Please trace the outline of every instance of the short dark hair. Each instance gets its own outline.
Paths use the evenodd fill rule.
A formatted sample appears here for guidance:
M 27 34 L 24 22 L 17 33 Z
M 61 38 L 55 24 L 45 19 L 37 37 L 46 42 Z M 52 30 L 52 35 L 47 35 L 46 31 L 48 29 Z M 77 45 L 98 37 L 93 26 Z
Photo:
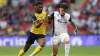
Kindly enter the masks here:
M 35 4 L 35 6 L 42 5 L 43 5 L 43 2 L 39 1 Z
M 63 2 L 63 3 L 60 4 L 60 8 L 68 9 L 68 5 L 67 4 Z

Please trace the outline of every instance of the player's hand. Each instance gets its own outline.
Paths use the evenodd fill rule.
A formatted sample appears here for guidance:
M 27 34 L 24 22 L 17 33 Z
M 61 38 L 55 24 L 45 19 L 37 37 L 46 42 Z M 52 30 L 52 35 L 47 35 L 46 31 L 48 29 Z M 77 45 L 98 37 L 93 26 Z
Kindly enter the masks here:
M 40 23 L 36 23 L 35 26 L 37 28 L 38 28 L 44 23 L 42 22 L 38 22 Z
M 78 34 L 78 28 L 76 26 L 74 32 L 75 30 L 75 34 Z

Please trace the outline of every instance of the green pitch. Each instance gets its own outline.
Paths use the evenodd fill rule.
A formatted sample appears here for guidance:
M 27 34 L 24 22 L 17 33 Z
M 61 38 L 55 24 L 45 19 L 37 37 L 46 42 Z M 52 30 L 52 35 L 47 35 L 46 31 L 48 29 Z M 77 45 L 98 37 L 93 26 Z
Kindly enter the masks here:
M 70 51 L 70 55 L 68 56 L 100 56 L 100 46 L 92 46 L 86 47 L 82 46 L 80 47 L 71 47 Z M 0 56 L 17 56 L 18 53 L 20 49 L 24 48 L 22 47 L 0 47 Z M 40 53 L 35 56 L 51 56 L 52 47 L 45 47 Z M 59 51 L 57 56 L 64 56 L 64 47 L 61 47 L 60 46 Z M 32 46 L 24 56 L 29 56 L 29 54 L 31 54 L 33 52 L 34 48 Z

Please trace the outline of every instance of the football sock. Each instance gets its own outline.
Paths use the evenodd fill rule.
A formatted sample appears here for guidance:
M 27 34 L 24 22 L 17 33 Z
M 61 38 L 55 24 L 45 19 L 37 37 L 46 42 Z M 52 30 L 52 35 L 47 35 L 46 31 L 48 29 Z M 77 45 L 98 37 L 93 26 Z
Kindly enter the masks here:
M 70 45 L 71 44 L 65 44 L 65 56 L 68 56 L 69 55 Z
M 35 55 L 41 51 L 43 47 L 39 46 L 37 46 L 33 53 L 30 55 Z
M 22 51 L 21 49 L 18 55 L 19 56 L 23 56 L 25 52 L 24 52 L 23 48 Z

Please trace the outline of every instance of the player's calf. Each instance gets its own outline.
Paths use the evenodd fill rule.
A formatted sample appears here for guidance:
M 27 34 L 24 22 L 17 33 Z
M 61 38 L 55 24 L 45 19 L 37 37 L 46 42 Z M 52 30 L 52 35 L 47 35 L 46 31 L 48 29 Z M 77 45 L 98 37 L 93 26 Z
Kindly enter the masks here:
M 53 47 L 53 51 L 52 56 L 56 56 L 58 52 L 59 42 L 58 44 L 54 44 Z
M 30 56 L 33 56 L 40 52 L 45 45 L 45 40 L 46 42 L 45 38 L 40 38 L 39 40 L 38 38 L 39 47 L 38 45 L 34 51 Z
M 20 50 L 19 54 L 18 55 L 18 56 L 22 56 L 26 53 L 24 52 L 28 52 L 27 51 L 30 47 L 32 44 L 27 44 L 26 42 L 24 49 Z

